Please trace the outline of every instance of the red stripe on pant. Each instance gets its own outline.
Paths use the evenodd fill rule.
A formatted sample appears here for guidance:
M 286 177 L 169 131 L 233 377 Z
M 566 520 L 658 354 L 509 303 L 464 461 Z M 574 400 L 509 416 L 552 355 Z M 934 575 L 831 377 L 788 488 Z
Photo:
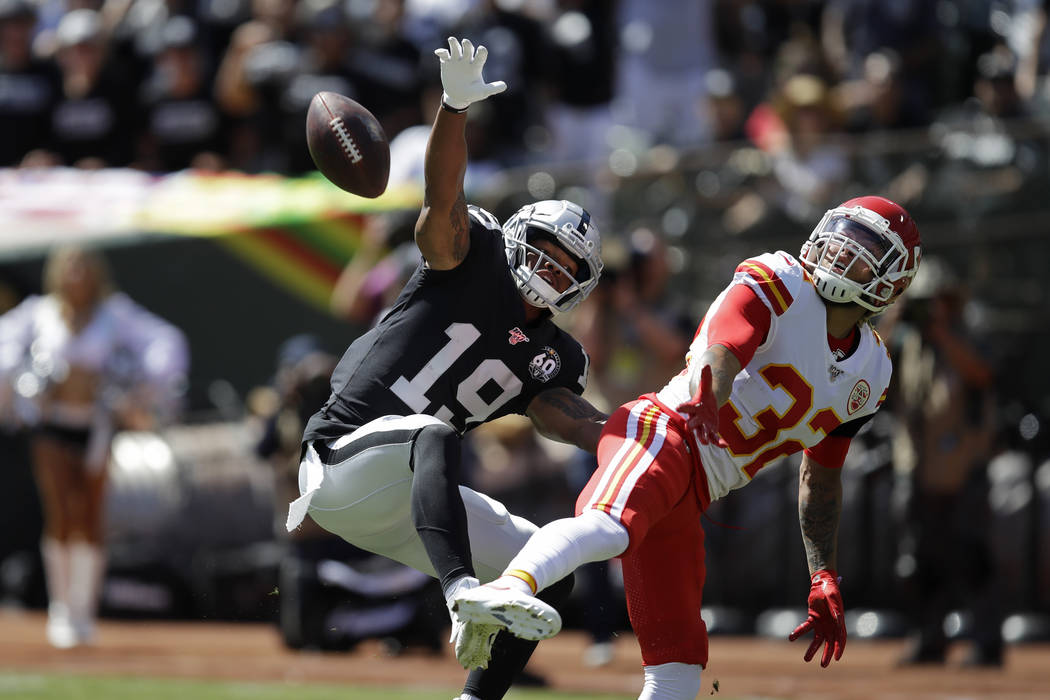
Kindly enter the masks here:
M 630 545 L 621 557 L 629 615 L 641 648 L 645 666 L 674 662 L 703 665 L 707 663 L 707 632 L 700 615 L 703 582 L 705 578 L 703 538 L 700 516 L 706 503 L 706 488 L 697 484 L 706 477 L 693 458 L 684 433 L 674 424 L 667 425 L 653 460 L 642 473 L 633 475 L 629 493 L 623 492 L 625 477 L 616 478 L 618 468 L 640 464 L 640 446 L 652 444 L 651 436 L 644 433 L 645 421 L 631 416 L 630 409 L 654 405 L 644 400 L 625 405 L 613 413 L 603 431 L 598 450 L 599 466 L 577 501 L 577 514 L 593 501 L 607 502 L 605 495 L 615 493 L 617 506 L 622 505 L 620 519 L 630 534 Z M 657 406 L 657 413 L 646 407 L 642 413 L 654 425 L 665 414 Z
M 608 459 L 608 466 L 604 471 L 609 474 L 609 479 L 597 485 L 594 493 L 597 497 L 592 507 L 618 516 L 623 507 L 616 508 L 615 504 L 621 495 L 621 490 L 635 469 L 643 462 L 651 459 L 650 450 L 658 440 L 663 441 L 659 426 L 660 411 L 658 407 L 652 404 L 637 402 L 627 418 L 626 432 L 627 438 Z

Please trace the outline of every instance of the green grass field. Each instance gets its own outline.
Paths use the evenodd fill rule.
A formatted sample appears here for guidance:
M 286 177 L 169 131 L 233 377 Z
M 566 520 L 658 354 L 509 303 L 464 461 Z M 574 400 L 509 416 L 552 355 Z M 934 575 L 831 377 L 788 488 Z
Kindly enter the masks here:
M 177 679 L 137 678 L 118 678 L 66 675 L 49 675 L 5 672 L 0 674 L 0 697 L 22 700 L 166 700 L 445 700 L 451 700 L 454 690 L 402 689 L 337 685 L 225 682 L 208 682 Z M 506 696 L 508 700 L 632 700 L 634 696 L 600 694 L 577 694 L 538 690 L 513 690 Z

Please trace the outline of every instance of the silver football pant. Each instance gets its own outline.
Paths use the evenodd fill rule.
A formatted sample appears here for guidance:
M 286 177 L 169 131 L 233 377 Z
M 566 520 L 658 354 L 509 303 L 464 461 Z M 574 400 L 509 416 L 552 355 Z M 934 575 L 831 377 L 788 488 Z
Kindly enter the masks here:
M 349 434 L 325 443 L 325 455 L 337 451 L 343 455 L 337 463 L 325 464 L 313 442 L 308 445 L 299 470 L 300 497 L 290 504 L 287 526 L 289 531 L 298 527 L 307 513 L 322 527 L 358 547 L 390 558 L 432 576 L 436 575 L 412 521 L 410 504 L 413 473 L 410 467 L 413 432 L 426 425 L 442 423 L 437 418 L 424 415 L 388 416 L 373 421 Z M 537 528 L 532 522 L 509 513 L 502 503 L 461 485 L 460 492 L 466 511 L 472 559 L 476 575 L 483 583 L 497 578 Z

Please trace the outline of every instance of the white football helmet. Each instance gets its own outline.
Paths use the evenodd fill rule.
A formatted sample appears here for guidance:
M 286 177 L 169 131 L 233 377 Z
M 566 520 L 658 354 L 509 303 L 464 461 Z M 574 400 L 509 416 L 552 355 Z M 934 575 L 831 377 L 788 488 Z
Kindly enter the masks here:
M 544 200 L 523 206 L 503 224 L 503 232 L 507 258 L 517 286 L 528 303 L 541 308 L 548 308 L 555 312 L 564 312 L 575 308 L 597 285 L 602 269 L 600 234 L 586 210 L 574 203 L 563 200 Z M 537 238 L 549 240 L 555 243 L 578 262 L 577 275 L 572 275 L 542 250 L 533 245 Z M 536 273 L 549 263 L 553 265 L 571 281 L 567 289 L 560 293 Z M 536 255 L 530 262 L 529 254 Z
M 866 196 L 849 200 L 827 212 L 802 247 L 799 260 L 812 275 L 817 291 L 827 300 L 838 303 L 852 302 L 874 313 L 882 312 L 900 296 L 914 277 L 921 261 L 921 240 L 915 222 L 901 206 L 883 197 Z M 850 278 L 850 273 L 863 267 L 870 268 L 872 279 L 862 283 Z

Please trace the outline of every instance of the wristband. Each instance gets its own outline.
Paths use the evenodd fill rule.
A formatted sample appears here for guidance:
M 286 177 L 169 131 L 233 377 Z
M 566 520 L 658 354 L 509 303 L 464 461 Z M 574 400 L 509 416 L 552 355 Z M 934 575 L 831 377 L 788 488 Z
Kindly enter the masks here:
M 443 98 L 441 101 L 441 109 L 454 114 L 462 114 L 467 111 L 467 107 L 461 108 L 462 109 L 453 107 L 447 103 Z

